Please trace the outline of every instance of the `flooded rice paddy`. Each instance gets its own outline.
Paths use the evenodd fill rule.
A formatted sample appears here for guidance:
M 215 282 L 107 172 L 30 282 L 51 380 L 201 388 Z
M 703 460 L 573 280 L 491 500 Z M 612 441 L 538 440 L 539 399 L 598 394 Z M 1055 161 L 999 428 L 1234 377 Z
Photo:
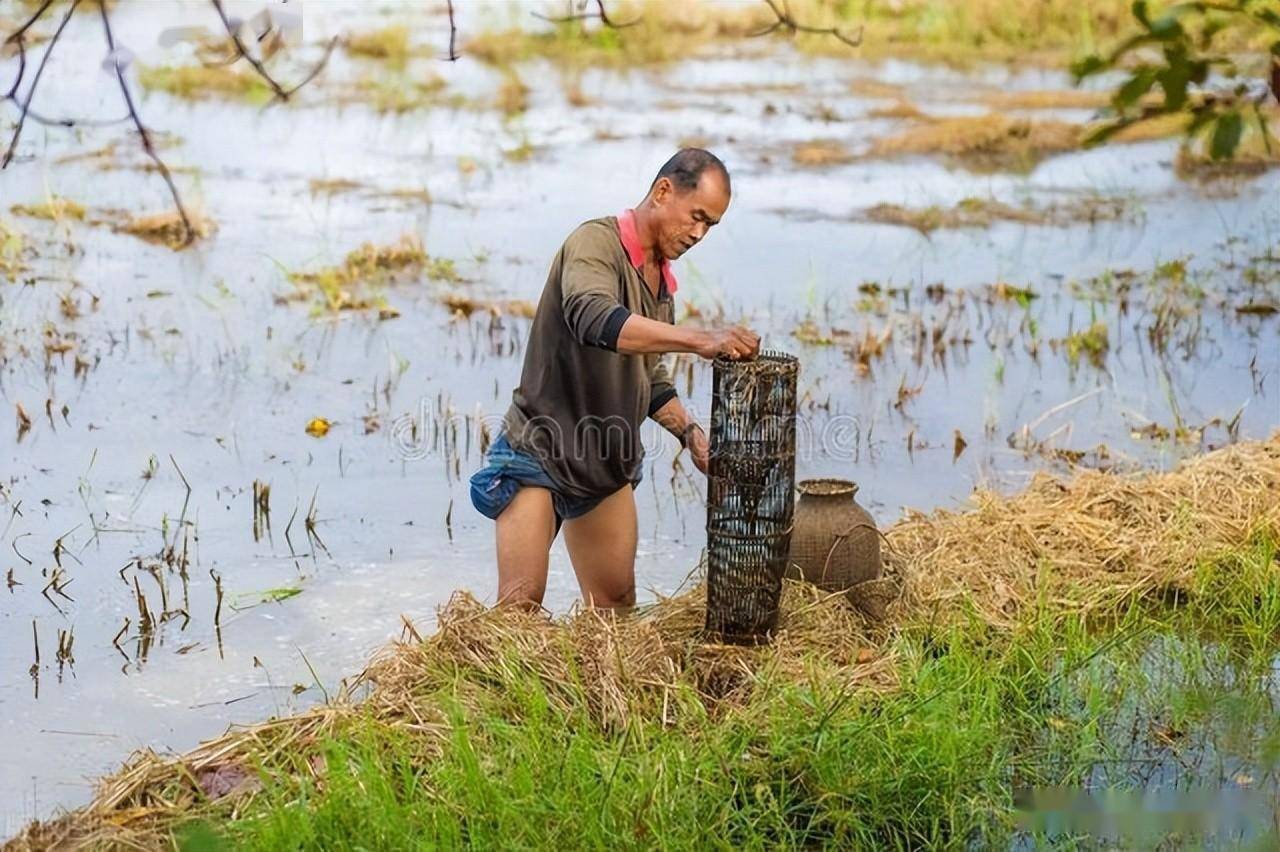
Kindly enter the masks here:
M 26 129 L 17 161 L 0 175 L 0 398 L 0 497 L 0 695 L 6 828 L 87 799 L 92 781 L 137 747 L 179 751 L 222 729 L 325 699 L 408 619 L 422 632 L 455 588 L 493 600 L 492 525 L 471 509 L 465 482 L 499 423 L 518 375 L 531 302 L 562 239 L 580 221 L 636 204 L 659 165 L 681 144 L 699 143 L 722 155 L 734 176 L 734 204 L 707 241 L 678 264 L 677 313 L 690 322 L 744 321 L 802 360 L 798 475 L 857 479 L 862 500 L 885 525 L 907 508 L 957 507 L 976 486 L 1016 490 L 1039 470 L 1167 468 L 1183 456 L 1274 430 L 1280 415 L 1280 171 L 1206 183 L 1175 174 L 1176 140 L 1157 139 L 1035 157 L 1010 170 L 941 153 L 893 156 L 876 145 L 918 122 L 901 103 L 930 116 L 985 116 L 995 95 L 1070 88 L 1064 73 L 990 68 L 961 72 L 905 62 L 804 57 L 774 43 L 752 42 L 748 56 L 729 51 L 633 73 L 585 69 L 569 83 L 547 62 L 519 65 L 526 103 L 503 106 L 504 74 L 465 55 L 457 64 L 422 55 L 398 70 L 340 51 L 294 104 L 263 108 L 244 99 L 142 93 L 139 105 L 188 201 L 217 227 L 193 248 L 178 253 L 111 228 L 121 215 L 164 212 L 169 197 L 124 126 Z M 696 567 L 704 540 L 701 477 L 655 428 L 639 497 L 641 598 L 676 590 Z M 101 70 L 101 33 L 95 17 L 73 18 L 43 80 L 38 104 L 49 114 L 118 118 L 118 92 Z M 411 20 L 414 43 L 442 52 L 448 29 L 442 16 L 409 19 L 397 5 L 314 3 L 302 7 L 308 56 L 329 36 Z M 142 66 L 192 62 L 181 50 L 156 45 L 163 28 L 211 14 L 203 4 L 120 4 L 113 23 Z M 372 282 L 334 273 L 360 245 L 395 246 L 407 235 L 408 262 L 374 251 Z M 706 416 L 710 386 L 707 366 L 684 359 L 677 375 L 686 404 Z M 547 605 L 563 612 L 578 594 L 566 554 L 554 550 Z M 1093 108 L 1006 109 L 1001 114 L 1028 121 L 1087 122 Z M 389 109 L 386 97 L 427 80 L 431 99 Z M 477 28 L 513 13 L 498 6 L 459 23 Z

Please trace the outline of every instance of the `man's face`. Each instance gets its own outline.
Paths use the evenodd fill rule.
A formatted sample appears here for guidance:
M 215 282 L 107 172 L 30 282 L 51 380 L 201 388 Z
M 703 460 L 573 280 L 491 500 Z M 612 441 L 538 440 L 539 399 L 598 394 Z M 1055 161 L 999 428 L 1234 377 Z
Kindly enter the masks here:
M 718 223 L 728 206 L 730 195 L 722 176 L 713 169 L 706 169 L 701 176 L 695 189 L 680 192 L 668 178 L 660 178 L 654 188 L 652 196 L 655 207 L 655 220 L 657 227 L 657 248 L 666 259 L 675 260 L 703 239 L 711 227 Z

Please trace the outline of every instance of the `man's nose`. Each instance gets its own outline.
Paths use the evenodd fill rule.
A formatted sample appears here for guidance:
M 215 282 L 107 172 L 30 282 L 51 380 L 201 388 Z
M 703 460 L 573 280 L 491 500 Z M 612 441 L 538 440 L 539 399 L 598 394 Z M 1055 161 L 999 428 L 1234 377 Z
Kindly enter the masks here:
M 695 241 L 701 241 L 705 236 L 709 229 L 709 226 L 704 222 L 697 222 L 695 226 L 693 233 Z

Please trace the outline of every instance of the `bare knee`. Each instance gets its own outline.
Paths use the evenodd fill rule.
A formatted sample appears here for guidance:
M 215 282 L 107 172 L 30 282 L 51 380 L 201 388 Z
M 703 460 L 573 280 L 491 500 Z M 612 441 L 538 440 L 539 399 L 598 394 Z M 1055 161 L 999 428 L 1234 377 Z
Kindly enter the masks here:
M 529 576 L 522 576 L 508 580 L 500 579 L 498 593 L 497 606 L 517 608 L 532 612 L 536 612 L 541 609 L 545 591 L 545 573 L 541 581 Z
M 599 609 L 610 609 L 621 610 L 634 608 L 636 599 L 636 592 L 634 582 L 616 590 L 598 590 L 588 593 L 584 596 L 588 606 Z

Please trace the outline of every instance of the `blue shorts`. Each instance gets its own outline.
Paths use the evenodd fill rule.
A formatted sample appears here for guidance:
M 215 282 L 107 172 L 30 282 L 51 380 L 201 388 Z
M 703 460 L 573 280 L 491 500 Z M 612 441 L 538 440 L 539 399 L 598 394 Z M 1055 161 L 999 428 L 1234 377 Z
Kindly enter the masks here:
M 504 433 L 488 448 L 486 465 L 470 478 L 470 492 L 472 503 L 480 513 L 491 519 L 497 519 L 513 499 L 522 486 L 542 487 L 551 492 L 556 521 L 557 531 L 563 520 L 575 518 L 588 513 L 609 495 L 586 498 L 575 498 L 563 494 L 556 483 L 549 477 L 537 457 L 512 449 Z

